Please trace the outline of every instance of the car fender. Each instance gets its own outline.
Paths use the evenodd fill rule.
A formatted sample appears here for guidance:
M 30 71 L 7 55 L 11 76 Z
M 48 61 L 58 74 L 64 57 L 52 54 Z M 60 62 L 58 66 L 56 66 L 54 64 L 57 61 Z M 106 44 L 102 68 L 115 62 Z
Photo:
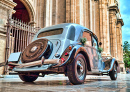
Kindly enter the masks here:
M 86 50 L 83 46 L 79 45 L 75 45 L 72 49 L 68 58 L 62 65 L 59 66 L 62 66 L 67 65 L 73 62 L 73 61 L 77 55 L 79 53 L 83 54 L 86 59 L 87 57 L 86 63 L 87 61 L 87 66 L 89 66 L 88 68 L 90 68 L 90 65 L 89 58 L 88 54 Z
M 112 70 L 114 66 L 115 63 L 117 67 L 117 72 L 120 73 L 120 68 L 118 63 L 116 59 L 114 58 L 110 58 L 112 59 L 108 59 L 104 61 L 105 66 L 105 70 L 109 71 L 108 72 L 112 71 Z

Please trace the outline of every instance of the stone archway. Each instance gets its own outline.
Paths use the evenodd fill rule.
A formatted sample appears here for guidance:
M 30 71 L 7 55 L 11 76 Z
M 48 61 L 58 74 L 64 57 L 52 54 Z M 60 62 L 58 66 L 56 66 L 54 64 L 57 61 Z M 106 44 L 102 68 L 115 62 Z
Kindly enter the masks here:
M 33 7 L 29 0 L 20 0 L 25 6 L 29 13 L 30 20 L 30 24 L 33 25 L 35 24 L 35 18 L 34 20 L 35 16 L 34 18 L 35 14 L 35 12 Z
M 19 12 L 22 16 L 22 13 L 24 10 L 23 16 L 25 16 L 29 19 L 26 21 L 24 20 L 27 18 L 23 19 L 25 18 L 21 18 L 22 21 L 27 22 L 32 25 L 36 23 L 34 21 L 36 20 L 34 18 L 35 14 L 34 9 L 32 5 L 29 0 L 12 0 L 15 2 L 20 5 L 19 6 L 20 7 L 24 9 L 20 11 L 22 12 L 20 12 L 19 10 Z M 18 13 L 18 12 L 16 9 L 16 13 Z M 18 8 L 18 6 L 16 6 L 16 8 Z M 15 15 L 14 13 L 13 15 Z M 15 8 L 14 9 L 15 11 Z M 18 17 L 18 19 L 19 19 L 19 18 Z
M 15 12 L 16 11 L 12 16 L 13 18 L 18 19 L 24 22 L 29 23 L 30 21 L 30 17 L 28 12 L 26 8 L 23 3 L 19 0 L 13 0 L 16 4 L 17 2 L 17 6 L 15 7 L 14 8 Z

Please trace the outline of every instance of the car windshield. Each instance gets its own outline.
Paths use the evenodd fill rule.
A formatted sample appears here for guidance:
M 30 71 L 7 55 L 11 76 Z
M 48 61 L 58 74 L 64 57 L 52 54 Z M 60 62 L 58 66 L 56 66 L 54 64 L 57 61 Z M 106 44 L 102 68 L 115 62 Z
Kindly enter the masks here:
M 46 31 L 39 33 L 37 38 L 43 37 L 47 36 L 58 35 L 63 33 L 63 28 L 59 28 L 61 29 L 55 29 Z

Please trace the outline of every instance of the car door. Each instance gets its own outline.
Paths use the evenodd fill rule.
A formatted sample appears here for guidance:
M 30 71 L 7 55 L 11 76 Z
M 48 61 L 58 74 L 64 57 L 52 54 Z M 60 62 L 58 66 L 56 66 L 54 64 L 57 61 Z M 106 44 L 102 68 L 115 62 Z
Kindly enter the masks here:
M 86 50 L 89 57 L 91 69 L 93 70 L 95 67 L 93 61 L 93 55 L 92 42 L 92 37 L 90 32 L 89 31 L 85 31 L 84 30 L 83 35 L 82 37 L 87 39 L 86 43 L 85 43 L 84 47 Z
M 86 50 L 90 60 L 90 65 L 93 72 L 98 71 L 98 57 L 97 52 L 98 54 L 97 48 L 98 50 L 98 44 L 96 40 L 93 36 L 91 32 L 87 31 L 85 31 L 84 30 L 83 35 L 82 37 L 87 39 L 87 40 L 84 47 Z
M 93 59 L 94 69 L 95 71 L 99 71 L 98 66 L 99 66 L 99 62 L 98 51 L 98 42 L 96 38 L 95 39 L 94 35 L 92 35 L 92 49 Z

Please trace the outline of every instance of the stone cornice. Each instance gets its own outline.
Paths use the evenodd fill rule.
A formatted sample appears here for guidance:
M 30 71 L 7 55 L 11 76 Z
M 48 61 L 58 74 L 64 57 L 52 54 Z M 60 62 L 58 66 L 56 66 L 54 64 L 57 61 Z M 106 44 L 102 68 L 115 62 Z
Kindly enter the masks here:
M 6 34 L 6 28 L 4 27 L 0 27 L 0 33 L 5 34 Z
M 110 11 L 115 11 L 116 13 L 119 12 L 118 6 L 116 5 L 111 5 L 108 7 Z
M 9 0 L 0 0 L 0 4 L 4 5 L 6 7 L 13 9 L 17 4 Z
M 6 37 L 6 34 L 0 33 L 0 36 Z
M 121 23 L 122 27 L 124 24 L 123 19 L 117 19 L 117 23 Z

